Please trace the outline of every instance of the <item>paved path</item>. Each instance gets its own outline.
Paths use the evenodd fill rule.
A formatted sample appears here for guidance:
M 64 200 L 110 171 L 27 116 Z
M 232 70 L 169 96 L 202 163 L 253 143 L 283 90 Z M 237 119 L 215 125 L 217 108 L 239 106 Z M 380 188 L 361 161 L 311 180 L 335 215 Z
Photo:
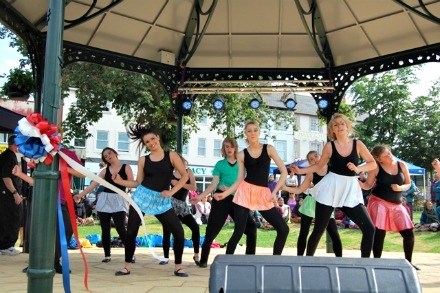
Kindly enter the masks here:
M 85 248 L 89 265 L 89 287 L 92 292 L 128 292 L 132 293 L 145 292 L 201 293 L 208 292 L 209 278 L 209 269 L 202 269 L 196 266 L 192 259 L 192 250 L 186 247 L 183 258 L 186 272 L 190 274 L 190 278 L 180 278 L 173 275 L 173 263 L 165 266 L 158 265 L 156 260 L 151 257 L 147 248 L 137 249 L 137 261 L 130 275 L 118 277 L 114 276 L 114 272 L 121 268 L 123 264 L 123 248 L 112 249 L 112 262 L 102 264 L 103 252 L 101 248 Z M 15 256 L 0 255 L 0 292 L 27 292 L 27 275 L 21 272 L 28 262 L 28 254 L 22 254 Z M 424 292 L 440 292 L 440 254 L 420 253 L 414 253 L 413 262 L 422 269 L 418 272 L 419 280 Z M 71 278 L 71 284 L 72 292 L 87 292 L 83 284 L 83 266 L 81 257 L 78 250 L 69 251 L 72 271 Z M 64 292 L 61 275 L 56 274 L 54 278 L 54 292 Z M 356 250 L 344 250 L 344 257 L 360 257 L 360 252 Z M 384 252 L 383 258 L 402 258 L 404 253 L 390 253 Z M 262 248 L 257 248 L 257 254 L 271 255 L 271 249 Z M 224 253 L 224 249 L 212 249 L 212 255 L 209 261 L 212 261 L 215 255 Z M 295 255 L 296 250 L 291 248 L 284 251 L 285 255 Z M 331 253 L 327 254 L 322 250 L 318 250 L 316 255 L 332 257 Z M 245 248 L 241 247 L 237 249 L 237 254 L 243 254 Z M 156 253 L 161 254 L 161 249 L 155 249 Z

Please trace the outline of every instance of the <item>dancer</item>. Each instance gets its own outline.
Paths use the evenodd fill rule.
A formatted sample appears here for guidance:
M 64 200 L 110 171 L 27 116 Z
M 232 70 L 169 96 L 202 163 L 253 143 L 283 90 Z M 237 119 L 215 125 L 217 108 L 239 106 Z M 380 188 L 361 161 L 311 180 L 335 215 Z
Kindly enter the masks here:
M 126 231 L 125 225 L 126 215 L 128 211 L 128 203 L 124 198 L 113 191 L 105 187 L 99 195 L 96 205 L 96 209 L 98 213 L 101 228 L 102 244 L 104 251 L 104 258 L 102 262 L 107 263 L 111 261 L 111 219 L 113 219 L 114 224 L 122 243 L 125 243 Z M 108 182 L 121 190 L 126 191 L 124 186 L 116 184 L 112 179 L 114 174 L 119 174 L 122 179 L 133 181 L 134 179 L 132 170 L 130 165 L 124 164 L 121 163 L 118 158 L 118 154 L 114 149 L 107 147 L 101 151 L 101 160 L 108 166 L 100 171 L 99 176 Z M 100 184 L 95 181 L 80 193 L 74 196 L 75 201 L 78 202 Z
M 392 154 L 388 146 L 382 145 L 376 145 L 371 152 L 379 167 L 374 170 L 370 171 L 366 182 L 360 184 L 363 189 L 371 189 L 374 185 L 367 209 L 376 228 L 373 247 L 373 254 L 375 258 L 381 258 L 386 231 L 396 231 L 400 233 L 403 238 L 403 248 L 405 257 L 411 264 L 414 245 L 414 234 L 413 230 L 414 226 L 407 209 L 402 204 L 402 191 L 408 190 L 411 185 L 410 175 L 407 166 L 404 162 L 398 162 Z M 417 271 L 419 268 L 413 265 Z
M 276 209 L 274 203 L 277 199 L 277 193 L 286 179 L 287 171 L 275 148 L 271 145 L 263 144 L 259 141 L 260 129 L 258 122 L 250 121 L 245 124 L 245 134 L 248 145 L 248 147 L 237 154 L 237 160 L 239 169 L 237 181 L 230 187 L 222 192 L 214 194 L 214 199 L 221 200 L 236 191 L 235 195 L 233 199 L 234 207 L 235 225 L 233 234 L 230 239 L 227 246 L 226 254 L 233 254 L 240 239 L 245 231 L 250 211 L 258 210 L 265 220 L 275 228 L 277 235 L 274 243 L 273 252 L 274 255 L 281 255 L 289 232 L 289 227 L 282 217 Z M 268 187 L 268 176 L 271 158 L 273 159 L 281 172 L 280 178 L 272 193 Z
M 299 211 L 302 215 L 301 219 L 300 230 L 297 242 L 297 256 L 303 256 L 306 249 L 307 238 L 312 221 L 315 215 L 316 200 L 310 195 L 306 194 L 303 203 L 299 209 Z M 328 173 L 329 169 L 325 164 L 322 168 L 313 173 L 307 173 L 303 182 L 299 187 L 289 187 L 285 186 L 282 188 L 290 193 L 300 194 L 313 185 L 315 185 Z M 333 215 L 330 219 L 326 229 L 329 235 L 332 240 L 333 248 L 336 257 L 342 257 L 342 245 L 337 226 Z M 315 151 L 310 151 L 306 157 L 310 165 L 314 165 L 320 160 L 321 156 Z
M 221 152 L 224 159 L 217 162 L 212 173 L 213 177 L 211 184 L 207 187 L 205 191 L 198 196 L 195 201 L 199 201 L 204 197 L 213 192 L 219 193 L 227 189 L 234 184 L 237 179 L 238 174 L 237 153 L 238 145 L 235 139 L 229 138 L 225 138 L 222 144 Z M 229 214 L 236 223 L 234 212 L 233 194 L 223 198 L 217 197 L 212 200 L 211 212 L 208 221 L 204 243 L 203 242 L 199 267 L 206 268 L 212 243 L 221 230 Z M 244 232 L 247 236 L 246 241 L 246 254 L 255 254 L 256 244 L 256 226 L 249 213 Z
M 144 213 L 155 215 L 162 225 L 172 233 L 174 237 L 174 244 L 175 264 L 174 275 L 181 277 L 188 277 L 182 267 L 182 257 L 184 245 L 184 231 L 180 221 L 172 208 L 170 197 L 186 184 L 189 177 L 184 165 L 178 154 L 174 152 L 165 151 L 161 145 L 161 140 L 158 133 L 139 124 L 129 126 L 128 133 L 129 137 L 134 140 L 139 140 L 139 149 L 146 147 L 150 153 L 139 158 L 137 176 L 136 181 L 123 180 L 119 174 L 114 174 L 113 181 L 118 184 L 130 188 L 136 188 L 132 198 Z M 135 241 L 141 223 L 141 219 L 133 207 L 130 205 L 125 247 L 125 264 L 124 268 L 114 274 L 117 276 L 129 275 L 132 267 L 132 259 L 136 248 Z M 175 168 L 182 176 L 175 185 L 170 189 L 173 171 Z
M 318 163 L 309 167 L 300 169 L 295 166 L 294 168 L 296 173 L 301 174 L 312 173 L 322 169 L 328 162 L 330 166 L 330 172 L 319 182 L 315 186 L 311 191 L 316 200 L 315 221 L 315 226 L 307 244 L 307 248 L 306 255 L 313 256 L 324 231 L 325 231 L 334 208 L 339 207 L 354 222 L 359 226 L 363 234 L 361 244 L 361 257 L 370 257 L 373 241 L 375 228 L 363 204 L 363 198 L 361 189 L 355 175 L 362 171 L 369 171 L 376 168 L 376 164 L 374 159 L 364 144 L 359 140 L 350 138 L 353 130 L 351 121 L 344 114 L 335 113 L 328 124 L 328 135 L 331 140 L 325 144 L 321 158 Z M 365 165 L 357 166 L 359 161 L 359 154 L 365 162 Z
M 194 251 L 193 259 L 197 266 L 199 263 L 200 235 L 200 230 L 199 226 L 192 215 L 189 207 L 186 202 L 189 190 L 196 190 L 196 183 L 194 174 L 188 167 L 188 161 L 178 154 L 181 159 L 184 163 L 189 178 L 185 185 L 172 196 L 171 200 L 174 211 L 182 223 L 189 227 L 192 233 L 192 239 Z M 165 260 L 162 261 L 158 264 L 163 265 L 168 264 L 171 231 L 165 226 L 163 226 L 163 248 Z M 172 176 L 171 186 L 176 185 L 181 178 L 181 174 L 175 169 Z

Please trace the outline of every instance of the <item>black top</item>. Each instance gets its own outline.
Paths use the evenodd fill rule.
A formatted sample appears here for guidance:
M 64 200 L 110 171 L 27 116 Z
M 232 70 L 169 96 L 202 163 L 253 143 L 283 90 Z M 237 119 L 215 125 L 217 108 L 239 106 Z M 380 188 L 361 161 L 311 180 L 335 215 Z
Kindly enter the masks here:
M 21 179 L 18 177 L 12 174 L 12 171 L 15 165 L 19 164 L 18 163 L 16 155 L 13 151 L 8 148 L 3 152 L 0 155 L 0 192 L 5 191 L 7 195 L 8 194 L 11 194 L 7 187 L 6 187 L 2 178 L 11 178 L 12 181 L 15 188 L 20 195 L 21 193 Z
M 312 181 L 315 186 L 325 175 L 322 176 L 318 174 L 315 172 L 313 173 L 313 177 Z M 329 171 L 329 168 L 327 168 L 327 172 L 326 175 Z
M 182 188 L 177 191 L 173 196 L 175 198 L 181 201 L 185 201 L 187 196 L 188 196 L 188 189 L 182 187 Z M 176 177 L 175 177 L 173 173 L 172 175 L 172 179 L 179 180 L 181 179 Z M 188 179 L 186 183 L 187 184 L 191 183 L 190 182 L 190 179 Z
M 400 163 L 398 163 L 398 171 L 396 175 L 392 175 L 388 173 L 378 163 L 379 169 L 378 173 L 376 177 L 376 186 L 372 189 L 372 194 L 385 200 L 390 202 L 397 203 L 402 203 L 402 192 L 393 191 L 390 184 L 395 184 L 402 185 L 404 181 L 404 175 L 401 169 Z
M 107 166 L 106 168 L 106 172 L 104 178 L 106 181 L 120 189 L 124 191 L 126 190 L 126 187 L 116 184 L 112 179 L 112 175 L 110 171 L 110 166 Z M 127 180 L 128 176 L 127 176 L 125 168 L 126 168 L 126 164 L 123 164 L 121 168 L 118 173 L 122 179 Z M 106 187 L 104 187 L 103 192 L 114 193 L 114 191 Z
M 162 160 L 156 162 L 151 160 L 149 155 L 145 157 L 144 172 L 144 178 L 142 182 L 143 186 L 149 189 L 160 192 L 164 190 L 169 190 L 170 184 L 172 177 L 174 168 L 172 164 L 170 159 L 170 155 L 168 151 L 166 151 Z
M 270 167 L 270 158 L 267 152 L 267 144 L 264 144 L 261 154 L 258 158 L 253 158 L 245 148 L 244 151 L 244 165 L 246 169 L 246 176 L 245 181 L 251 184 L 259 186 L 268 187 L 268 175 Z
M 336 149 L 334 141 L 331 141 L 332 150 L 332 154 L 329 163 L 330 171 L 337 174 L 345 176 L 355 176 L 356 174 L 355 172 L 348 169 L 347 164 L 351 162 L 352 163 L 357 166 L 359 162 L 359 156 L 357 152 L 356 144 L 356 140 L 354 138 L 353 142 L 353 146 L 352 151 L 348 156 L 344 157 L 339 154 Z

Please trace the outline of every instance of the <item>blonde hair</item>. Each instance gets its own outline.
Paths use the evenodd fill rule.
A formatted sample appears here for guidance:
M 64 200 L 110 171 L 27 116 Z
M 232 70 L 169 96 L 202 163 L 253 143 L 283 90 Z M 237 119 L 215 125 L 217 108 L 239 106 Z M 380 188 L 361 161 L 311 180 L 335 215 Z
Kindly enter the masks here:
M 238 144 L 236 140 L 228 137 L 223 140 L 221 150 L 222 157 L 226 158 L 227 156 L 225 148 L 225 144 L 227 143 L 231 144 L 231 145 L 234 149 L 234 157 L 236 157 L 238 150 Z
M 343 119 L 346 124 L 349 136 L 353 136 L 355 131 L 353 124 L 353 123 L 348 117 L 343 114 L 339 113 L 335 113 L 332 117 L 328 124 L 328 128 L 327 133 L 329 139 L 332 140 L 336 140 L 336 136 L 333 131 L 333 125 L 335 120 L 341 118 L 339 119 Z
M 260 131 L 260 126 L 259 122 L 258 122 L 254 120 L 250 120 L 246 122 L 244 127 L 244 131 L 246 131 L 247 127 L 250 125 L 255 125 Z M 245 139 L 246 143 L 249 143 L 247 139 L 247 138 Z

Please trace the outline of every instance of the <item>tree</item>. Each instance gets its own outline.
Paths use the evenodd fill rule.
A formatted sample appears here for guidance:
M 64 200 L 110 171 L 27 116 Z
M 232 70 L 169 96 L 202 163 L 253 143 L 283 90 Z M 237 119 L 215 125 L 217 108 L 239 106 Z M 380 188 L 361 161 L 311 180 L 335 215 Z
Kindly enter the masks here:
M 392 146 L 396 146 L 398 141 L 398 134 L 407 128 L 407 117 L 410 113 L 411 101 L 411 95 L 408 85 L 418 81 L 412 67 L 408 67 L 399 69 L 361 78 L 350 88 L 349 92 L 353 97 L 354 107 L 358 115 L 366 115 L 365 120 L 356 127 L 360 136 L 368 148 L 372 148 L 375 144 L 384 143 Z

